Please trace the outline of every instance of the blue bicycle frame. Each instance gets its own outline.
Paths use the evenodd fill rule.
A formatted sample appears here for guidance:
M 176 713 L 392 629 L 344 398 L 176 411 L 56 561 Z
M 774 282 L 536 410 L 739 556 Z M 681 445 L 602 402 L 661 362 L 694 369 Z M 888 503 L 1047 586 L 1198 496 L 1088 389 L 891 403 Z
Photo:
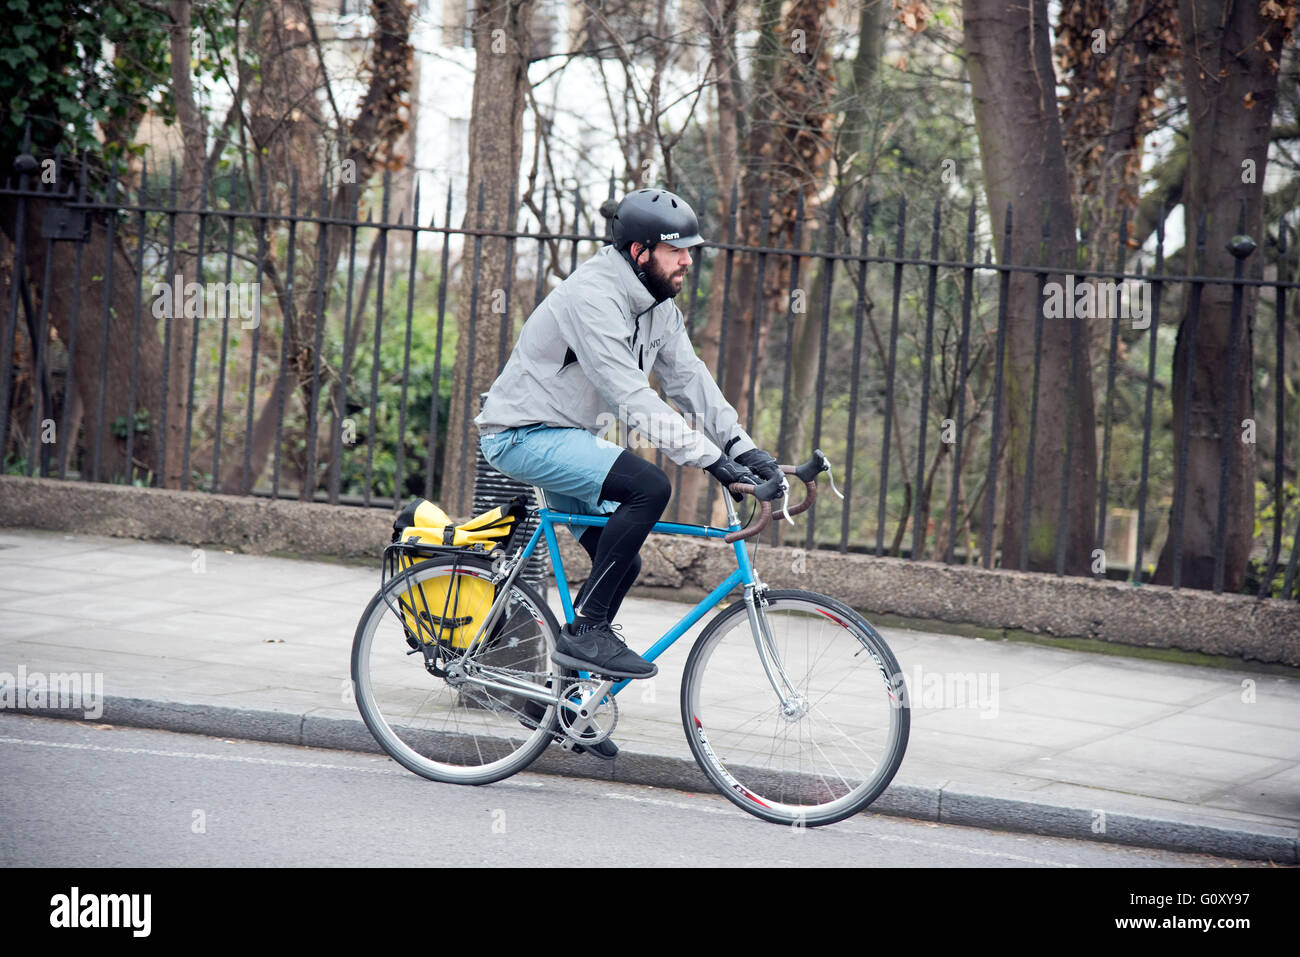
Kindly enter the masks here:
M 543 507 L 537 511 L 539 524 L 519 558 L 520 567 L 529 559 L 541 537 L 545 535 L 566 621 L 570 624 L 575 617 L 555 531 L 556 526 L 579 527 L 604 527 L 609 520 L 608 516 L 566 513 Z M 732 542 L 738 567 L 673 627 L 640 656 L 651 663 L 712 609 L 737 586 L 755 586 L 756 580 L 744 540 Z M 718 539 L 742 528 L 734 509 L 728 500 L 729 527 L 725 529 L 706 526 L 661 522 L 655 524 L 651 531 L 669 534 Z M 632 679 L 624 679 L 614 684 L 611 693 L 616 694 Z

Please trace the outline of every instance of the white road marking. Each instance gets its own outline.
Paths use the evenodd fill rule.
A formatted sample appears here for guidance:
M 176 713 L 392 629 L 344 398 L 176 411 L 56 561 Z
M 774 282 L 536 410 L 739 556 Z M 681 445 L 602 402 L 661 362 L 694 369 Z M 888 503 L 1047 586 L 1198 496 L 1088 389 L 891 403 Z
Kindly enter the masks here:
M 57 742 L 5 737 L 0 737 L 0 744 L 26 745 L 77 750 L 183 758 L 288 767 L 358 771 L 365 773 L 400 775 L 410 773 L 390 768 L 364 768 L 318 762 L 302 762 L 245 756 L 139 748 L 116 747 L 70 742 Z
M 945 842 L 931 841 L 894 835 L 886 835 L 864 829 L 847 826 L 849 822 L 841 822 L 835 826 L 839 833 L 851 830 L 875 840 L 906 844 L 922 847 L 960 852 L 973 855 L 1020 862 L 1028 865 L 1072 868 L 1078 865 L 1008 853 L 968 847 Z M 664 806 L 706 813 L 745 817 L 751 816 L 737 809 L 713 807 L 703 804 L 698 805 L 684 802 L 605 792 L 604 797 L 658 806 Z
M 729 805 L 725 807 L 714 807 L 707 804 L 696 805 L 683 802 L 657 798 L 650 798 L 634 795 L 606 792 L 602 797 L 610 798 L 656 806 L 670 807 L 712 814 L 729 816 L 744 819 L 752 816 Z
M 363 773 L 400 776 L 412 776 L 412 772 L 395 768 L 367 768 L 320 762 L 311 762 L 233 755 L 140 748 L 116 747 L 70 742 L 57 742 L 5 737 L 0 737 L 0 744 L 13 744 L 101 752 L 195 759 L 296 768 L 354 771 Z M 544 788 L 544 783 L 527 781 L 503 781 L 497 783 L 508 786 L 535 788 Z

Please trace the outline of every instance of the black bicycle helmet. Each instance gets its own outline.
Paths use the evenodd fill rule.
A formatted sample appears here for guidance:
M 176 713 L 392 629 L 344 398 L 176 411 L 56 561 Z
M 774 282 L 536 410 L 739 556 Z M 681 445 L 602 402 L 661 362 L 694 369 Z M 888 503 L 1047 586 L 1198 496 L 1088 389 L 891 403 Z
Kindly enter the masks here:
M 686 201 L 672 192 L 657 188 L 645 188 L 630 193 L 620 202 L 611 222 L 614 245 L 618 250 L 627 250 L 634 241 L 651 248 L 661 241 L 678 248 L 689 248 L 703 243 L 696 214 Z

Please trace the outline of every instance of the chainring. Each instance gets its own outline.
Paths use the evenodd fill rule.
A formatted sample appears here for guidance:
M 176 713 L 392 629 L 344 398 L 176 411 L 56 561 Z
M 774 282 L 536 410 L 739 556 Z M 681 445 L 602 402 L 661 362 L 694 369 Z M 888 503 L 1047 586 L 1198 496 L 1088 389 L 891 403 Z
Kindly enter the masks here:
M 557 709 L 558 726 L 565 736 L 577 743 L 586 746 L 598 744 L 608 739 L 617 724 L 618 708 L 613 695 L 607 693 L 586 718 L 561 704 Z M 560 696 L 560 702 L 571 701 L 580 706 L 590 708 L 590 702 L 602 683 L 591 679 L 579 679 L 566 686 Z M 580 731 L 575 725 L 581 722 L 588 722 Z

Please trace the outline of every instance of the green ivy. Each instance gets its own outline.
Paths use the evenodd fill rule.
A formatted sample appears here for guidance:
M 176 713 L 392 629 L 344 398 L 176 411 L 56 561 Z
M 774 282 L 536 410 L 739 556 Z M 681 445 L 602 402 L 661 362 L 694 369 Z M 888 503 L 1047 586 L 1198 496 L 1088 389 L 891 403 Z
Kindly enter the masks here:
M 0 0 L 0 97 L 0 160 L 7 171 L 12 158 L 21 150 L 25 127 L 30 123 L 33 155 L 50 154 L 59 146 L 68 154 L 86 150 L 108 162 L 143 148 L 129 143 L 101 143 L 95 129 L 151 110 L 171 123 L 175 115 L 170 84 L 169 18 L 160 6 L 127 0 Z M 193 28 L 199 56 L 192 67 L 200 83 L 231 69 L 228 62 L 238 28 L 233 12 L 237 0 L 211 0 L 195 10 Z
M 146 408 L 135 411 L 134 420 L 134 431 L 138 434 L 150 432 L 152 426 L 150 414 Z M 120 415 L 114 421 L 111 426 L 113 434 L 119 438 L 125 440 L 128 434 L 127 425 L 127 419 L 126 415 Z
M 1274 489 L 1261 480 L 1257 480 L 1255 493 L 1256 513 L 1254 536 L 1256 543 L 1265 543 L 1265 553 L 1261 556 L 1257 553 L 1251 560 L 1245 589 L 1251 594 L 1256 594 L 1268 567 L 1268 553 L 1271 549 L 1276 511 Z M 1278 564 L 1268 597 L 1280 598 L 1293 596 L 1282 595 L 1286 568 L 1295 545 L 1295 531 L 1300 520 L 1300 491 L 1294 483 L 1284 481 L 1282 489 L 1282 526 Z

